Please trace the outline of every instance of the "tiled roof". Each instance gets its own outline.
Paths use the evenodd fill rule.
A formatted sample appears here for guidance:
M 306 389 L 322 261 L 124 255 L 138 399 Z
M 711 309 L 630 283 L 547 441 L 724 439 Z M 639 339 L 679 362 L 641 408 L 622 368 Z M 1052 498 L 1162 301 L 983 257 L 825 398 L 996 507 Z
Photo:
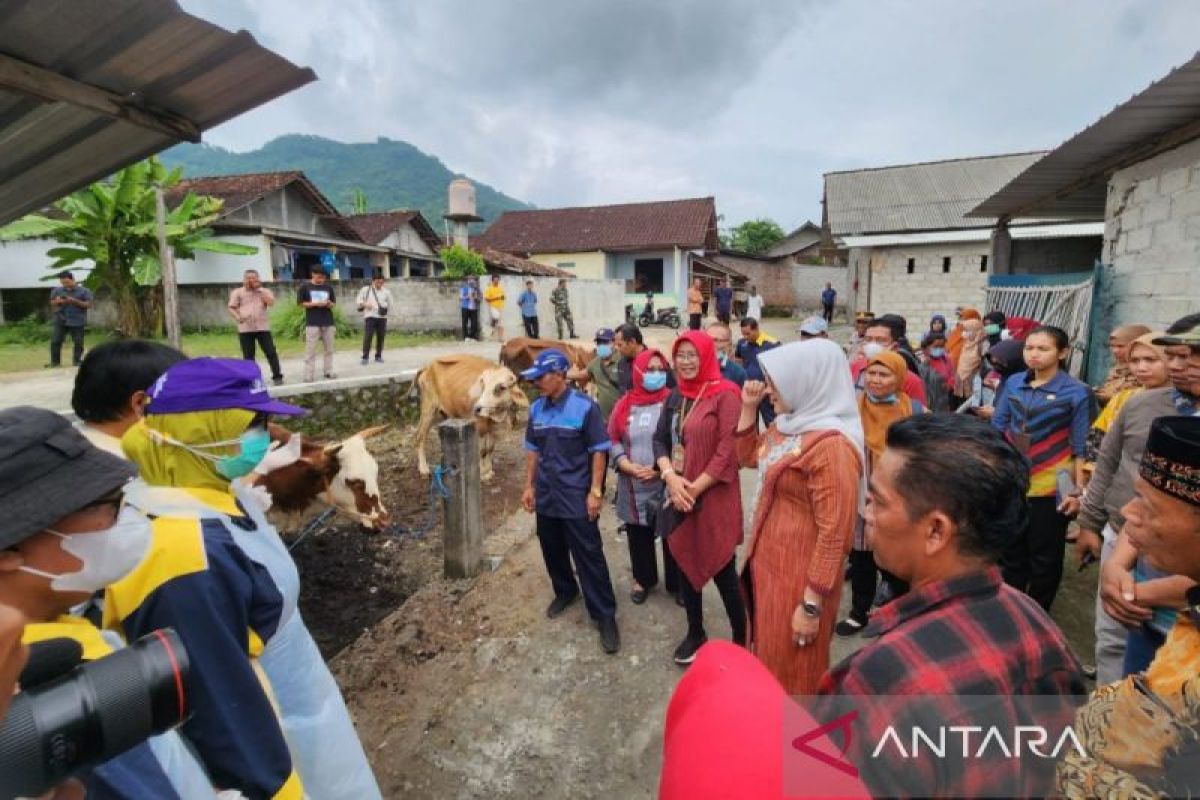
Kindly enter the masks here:
M 472 242 L 472 249 L 476 250 L 483 258 L 489 270 L 507 273 L 551 277 L 571 277 L 572 273 L 553 266 L 546 265 L 487 247 L 480 247 Z
M 714 250 L 718 247 L 715 200 L 711 197 L 600 206 L 505 212 L 482 234 L 474 240 L 482 247 L 489 247 L 506 252 L 526 254 L 604 250 L 627 250 L 678 247 Z
M 411 224 L 418 234 L 435 253 L 445 244 L 425 219 L 421 212 L 413 210 L 394 210 L 388 211 L 346 216 L 345 220 L 368 244 L 379 244 L 390 234 L 406 224 Z
M 963 216 L 1043 156 L 1044 152 L 1031 152 L 829 173 L 825 175 L 825 202 L 831 234 L 836 236 L 888 232 L 916 231 L 990 227 L 990 221 Z

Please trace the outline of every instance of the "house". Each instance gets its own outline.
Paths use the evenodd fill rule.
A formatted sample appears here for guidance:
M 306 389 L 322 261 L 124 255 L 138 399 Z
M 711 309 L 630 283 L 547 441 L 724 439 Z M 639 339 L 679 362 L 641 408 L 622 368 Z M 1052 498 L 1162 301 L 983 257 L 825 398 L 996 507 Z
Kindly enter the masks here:
M 794 230 L 766 251 L 765 257 L 772 260 L 776 259 L 787 258 L 793 263 L 820 263 L 820 247 L 822 235 L 821 227 L 810 221 L 805 221 L 802 225 Z
M 971 209 L 970 214 L 997 220 L 997 229 L 1012 228 L 1014 219 L 1103 219 L 1101 260 L 1092 319 L 1092 339 L 1101 342 L 1113 326 L 1140 321 L 1160 329 L 1184 315 L 1200 310 L 1200 55 L 1200 53 L 1021 171 Z M 1089 360 L 1089 373 L 1099 374 L 1106 356 L 1104 347 L 1093 347 Z
M 556 267 L 579 278 L 624 280 L 627 304 L 644 302 L 644 294 L 667 295 L 683 306 L 689 281 L 694 271 L 709 282 L 716 277 L 740 278 L 716 262 L 700 263 L 696 261 L 718 250 L 717 215 L 713 197 L 599 206 L 505 212 L 482 234 L 473 239 L 473 246 L 535 259 L 539 263 Z
M 850 309 L 902 314 L 918 327 L 936 313 L 950 315 L 957 306 L 983 306 L 988 277 L 996 268 L 992 238 L 996 220 L 964 216 L 1045 154 L 1038 151 L 826 173 L 824 177 L 823 231 L 834 248 L 845 249 L 848 268 L 846 291 Z M 1099 255 L 1103 225 L 1098 214 L 1076 220 L 1015 218 L 1007 225 L 1012 244 L 1000 269 L 1010 272 L 1045 274 L 1090 271 Z
M 439 252 L 444 243 L 419 211 L 411 210 L 395 210 L 391 211 L 345 216 L 346 223 L 357 232 L 364 242 L 388 248 L 386 253 L 371 253 L 370 260 L 372 269 L 388 277 L 433 277 L 441 272 Z

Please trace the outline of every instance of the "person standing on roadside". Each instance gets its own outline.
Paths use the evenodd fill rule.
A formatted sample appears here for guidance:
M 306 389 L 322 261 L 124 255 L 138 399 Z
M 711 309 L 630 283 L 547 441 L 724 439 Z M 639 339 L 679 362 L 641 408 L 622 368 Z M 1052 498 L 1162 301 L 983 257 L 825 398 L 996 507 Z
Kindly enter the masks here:
M 62 346 L 68 333 L 72 337 L 73 347 L 73 365 L 78 367 L 82 360 L 84 349 L 84 336 L 87 313 L 94 300 L 92 293 L 86 288 L 76 283 L 72 272 L 65 271 L 58 275 L 60 286 L 51 289 L 49 302 L 53 310 L 53 327 L 50 345 L 50 361 L 46 366 L 52 368 L 60 366 Z
M 559 280 L 558 284 L 551 294 L 551 301 L 555 311 L 555 320 L 559 339 L 563 339 L 563 327 L 565 322 L 571 339 L 578 338 L 575 331 L 573 319 L 569 303 L 569 293 L 567 287 L 567 282 L 564 278 Z
M 502 316 L 506 298 L 504 290 L 500 285 L 500 275 L 491 275 L 489 286 L 483 291 L 483 298 L 488 305 L 489 323 L 492 330 L 492 338 L 502 342 L 505 340 L 502 321 Z
M 239 342 L 244 360 L 255 361 L 256 342 L 270 365 L 272 382 L 276 385 L 282 385 L 283 379 L 280 363 L 269 324 L 269 309 L 276 302 L 273 293 L 262 285 L 259 273 L 252 269 L 244 271 L 242 286 L 232 289 L 227 309 L 237 325 Z
M 701 279 L 698 277 L 693 279 L 693 285 L 687 290 L 687 311 L 689 319 L 688 325 L 690 330 L 700 330 L 704 309 L 705 301 L 701 287 L 702 283 Z
M 527 456 L 526 481 L 521 503 L 527 512 L 536 513 L 536 530 L 555 597 L 546 610 L 547 617 L 556 618 L 579 597 L 581 584 L 588 613 L 598 627 L 604 652 L 614 655 L 621 644 L 616 619 L 616 602 L 597 521 L 602 506 L 604 474 L 611 442 L 597 403 L 570 386 L 566 376 L 570 363 L 560 350 L 548 349 L 539 354 L 532 367 L 522 372 L 520 377 L 535 384 L 541 396 L 531 405 L 525 437 Z
M 834 310 L 837 292 L 832 287 L 831 283 L 827 283 L 825 288 L 821 294 L 821 298 L 823 309 L 823 316 L 826 321 L 831 323 L 833 319 Z
M 297 294 L 297 303 L 305 309 L 305 347 L 304 382 L 311 382 L 315 380 L 315 366 L 318 341 L 324 350 L 323 365 L 324 378 L 334 378 L 333 363 L 335 328 L 335 319 L 333 313 L 333 305 L 336 298 L 333 288 L 327 282 L 326 274 L 322 268 L 313 267 L 311 281 L 302 285 Z
M 527 337 L 535 339 L 539 337 L 539 326 L 537 305 L 538 297 L 534 289 L 534 282 L 528 278 L 525 283 L 525 289 L 518 298 L 518 304 L 521 310 L 523 326 Z
M 763 300 L 762 296 L 758 294 L 756 286 L 751 285 L 749 289 L 749 295 L 747 299 L 744 317 L 749 317 L 758 320 L 762 320 L 763 308 Z
M 466 277 L 459 290 L 459 296 L 463 341 L 480 340 L 478 313 L 481 298 L 476 279 L 472 277 Z
M 384 276 L 376 272 L 370 284 L 360 290 L 356 302 L 357 308 L 364 316 L 364 335 L 361 362 L 364 366 L 368 364 L 369 353 L 373 338 L 375 345 L 375 363 L 383 363 L 382 354 L 387 324 L 387 316 L 393 301 L 390 291 L 384 286 Z
M 728 325 L 731 318 L 734 294 L 734 290 L 728 286 L 725 279 L 720 279 L 717 285 L 713 290 L 713 295 L 715 303 L 715 310 L 718 321 L 722 322 Z

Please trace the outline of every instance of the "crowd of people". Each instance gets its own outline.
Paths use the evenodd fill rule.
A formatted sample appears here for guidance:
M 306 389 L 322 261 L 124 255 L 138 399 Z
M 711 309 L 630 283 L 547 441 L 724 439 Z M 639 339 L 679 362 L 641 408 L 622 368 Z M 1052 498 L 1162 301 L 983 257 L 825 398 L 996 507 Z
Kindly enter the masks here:
M 526 508 L 537 515 L 537 531 L 555 593 L 546 615 L 557 617 L 582 591 L 606 652 L 618 651 L 615 594 L 598 524 L 606 467 L 616 473 L 616 514 L 629 545 L 630 601 L 637 607 L 661 584 L 685 610 L 674 662 L 690 666 L 707 651 L 702 594 L 711 582 L 722 600 L 734 644 L 748 649 L 788 694 L 824 697 L 978 695 L 999 698 L 1001 718 L 1017 726 L 1026 712 L 1015 698 L 1040 695 L 1044 724 L 1064 726 L 1073 722 L 1095 742 L 1119 740 L 1115 727 L 1145 720 L 1157 702 L 1192 727 L 1156 723 L 1162 735 L 1034 767 L 960 764 L 952 770 L 877 760 L 863 777 L 872 793 L 978 795 L 999 784 L 1035 794 L 1058 790 L 1072 796 L 1106 796 L 1106 790 L 1167 791 L 1198 787 L 1196 766 L 1182 766 L 1195 738 L 1200 665 L 1195 659 L 1196 587 L 1200 538 L 1183 553 L 1167 554 L 1166 536 L 1198 526 L 1200 442 L 1200 314 L 1185 317 L 1163 332 L 1129 325 L 1112 332 L 1114 367 L 1096 391 L 1068 372 L 1073 344 L 1060 328 L 963 307 L 951 325 L 940 314 L 913 340 L 902 316 L 859 314 L 845 348 L 833 342 L 821 316 L 801 323 L 799 341 L 781 343 L 744 317 L 736 346 L 724 320 L 678 335 L 668 352 L 646 347 L 635 326 L 597 332 L 597 358 L 587 369 L 570 370 L 565 354 L 547 350 L 523 376 L 540 390 L 528 425 Z M 1070 523 L 1078 515 L 1080 569 L 1102 556 L 1096 612 L 1097 652 L 1077 656 L 1050 615 L 1063 575 Z M 838 665 L 830 665 L 831 637 L 864 635 L 870 643 Z M 589 378 L 596 381 L 598 404 L 569 381 Z M 742 497 L 741 468 L 757 470 L 754 491 Z M 895 718 L 880 710 L 862 715 L 879 731 Z M 837 619 L 844 578 L 850 582 L 849 614 Z M 1163 454 L 1147 446 L 1153 429 L 1162 431 Z M 1101 687 L 1089 701 L 1086 693 L 1098 670 Z M 663 788 L 676 779 L 668 763 Z M 1096 718 L 1097 702 L 1113 717 Z

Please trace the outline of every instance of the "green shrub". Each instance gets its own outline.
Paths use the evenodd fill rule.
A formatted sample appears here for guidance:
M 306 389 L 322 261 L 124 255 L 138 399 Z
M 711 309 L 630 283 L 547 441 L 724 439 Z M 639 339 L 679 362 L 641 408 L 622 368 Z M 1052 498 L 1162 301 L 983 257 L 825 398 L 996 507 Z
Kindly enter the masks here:
M 480 255 L 458 244 L 441 248 L 439 255 L 446 267 L 442 277 L 449 279 L 460 279 L 469 275 L 482 275 L 486 274 L 485 262 Z
M 269 315 L 270 328 L 274 337 L 282 339 L 305 340 L 305 309 L 292 299 L 278 301 L 273 307 Z M 340 308 L 335 305 L 332 309 L 335 322 L 336 334 L 337 338 L 356 338 L 359 334 L 345 318 Z
M 0 326 L 0 343 L 9 344 L 37 344 L 49 341 L 51 334 L 51 324 L 40 318 L 39 314 L 33 313 L 17 321 Z

